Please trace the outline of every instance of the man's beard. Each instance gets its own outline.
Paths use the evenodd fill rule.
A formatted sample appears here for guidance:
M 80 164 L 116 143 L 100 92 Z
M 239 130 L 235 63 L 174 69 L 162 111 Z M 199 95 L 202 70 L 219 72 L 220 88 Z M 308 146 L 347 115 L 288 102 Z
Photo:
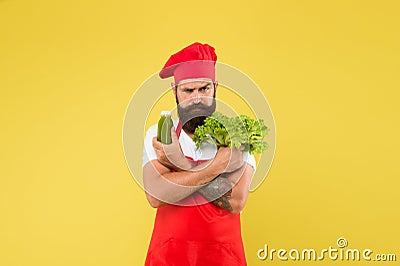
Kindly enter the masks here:
M 216 101 L 214 97 L 210 106 L 205 105 L 201 103 L 196 104 L 192 104 L 183 109 L 178 103 L 177 109 L 179 118 L 182 124 L 182 129 L 189 133 L 194 133 L 195 129 L 199 126 L 204 124 L 204 119 L 212 115 L 216 108 Z

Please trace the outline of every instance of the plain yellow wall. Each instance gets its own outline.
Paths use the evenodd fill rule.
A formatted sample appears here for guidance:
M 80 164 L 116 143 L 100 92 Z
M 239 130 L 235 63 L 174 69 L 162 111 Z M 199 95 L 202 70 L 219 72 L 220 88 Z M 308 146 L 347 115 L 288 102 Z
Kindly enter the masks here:
M 321 249 L 336 245 L 337 237 L 345 237 L 352 248 L 368 248 L 381 253 L 396 253 L 399 261 L 400 214 L 399 209 L 399 115 L 400 80 L 399 6 L 398 1 L 158 1 L 31 1 L 1 0 L 0 5 L 0 126 L 0 266 L 143 265 L 151 233 L 155 210 L 149 207 L 142 191 L 131 176 L 125 162 L 122 145 L 122 126 L 124 114 L 130 98 L 142 82 L 161 68 L 170 54 L 195 41 L 206 42 L 216 47 L 219 61 L 234 66 L 250 76 L 263 89 L 274 114 L 277 131 L 277 148 L 274 162 L 265 182 L 249 198 L 242 216 L 242 231 L 249 265 L 283 265 L 282 260 L 259 261 L 256 252 L 266 244 L 275 249 L 308 248 Z M 322 265 L 343 264 L 326 259 Z M 285 264 L 301 265 L 305 262 L 289 262 Z

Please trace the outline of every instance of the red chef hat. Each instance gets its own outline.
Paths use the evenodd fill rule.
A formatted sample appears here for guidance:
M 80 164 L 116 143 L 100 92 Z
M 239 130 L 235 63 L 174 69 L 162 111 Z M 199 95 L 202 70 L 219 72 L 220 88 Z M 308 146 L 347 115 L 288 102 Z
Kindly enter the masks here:
M 175 84 L 188 79 L 196 79 L 203 78 L 208 79 L 215 80 L 215 64 L 217 57 L 215 53 L 215 49 L 211 46 L 207 44 L 203 44 L 196 42 L 174 54 L 170 57 L 159 74 L 162 79 L 174 76 Z

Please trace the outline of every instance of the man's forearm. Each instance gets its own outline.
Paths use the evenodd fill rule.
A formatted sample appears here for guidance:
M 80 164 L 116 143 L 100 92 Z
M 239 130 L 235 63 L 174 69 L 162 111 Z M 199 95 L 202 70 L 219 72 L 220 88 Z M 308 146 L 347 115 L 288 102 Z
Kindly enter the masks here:
M 213 179 L 210 183 L 200 188 L 196 188 L 193 192 L 198 192 L 209 202 L 217 206 L 232 212 L 232 207 L 229 201 L 232 191 L 232 187 L 233 183 L 225 176 L 222 174 Z M 182 162 L 180 164 L 185 164 L 187 169 L 195 167 L 188 161 Z M 175 170 L 182 171 L 182 168 L 177 168 L 176 166 Z
M 233 213 L 240 213 L 244 206 L 248 196 L 249 188 L 251 182 L 251 178 L 253 174 L 253 168 L 247 164 L 233 172 L 223 174 L 214 179 L 214 180 L 199 190 L 199 191 L 208 201 L 217 206 L 227 210 Z
M 228 147 L 220 147 L 218 150 L 216 155 L 213 160 L 204 163 L 196 166 L 188 170 L 173 172 L 165 165 L 164 165 L 158 160 L 154 160 L 146 164 L 143 168 L 144 185 L 149 202 L 152 206 L 157 207 L 167 203 L 174 203 L 189 196 L 208 183 L 225 171 L 230 173 L 229 176 L 243 165 L 242 155 L 242 151 L 238 149 L 232 149 Z M 228 202 L 223 198 L 224 201 L 215 201 L 220 206 L 225 206 L 228 210 L 229 208 Z M 233 211 L 236 209 L 233 206 Z
M 170 172 L 170 170 L 162 165 L 157 161 L 153 161 L 145 165 L 143 169 L 144 183 L 146 191 L 151 195 L 161 201 L 168 203 L 174 203 L 192 194 L 204 185 L 208 183 L 221 173 L 222 169 L 214 164 L 209 163 L 196 166 L 187 171 Z
M 233 184 L 228 178 L 220 175 L 206 185 L 197 191 L 207 200 L 217 206 L 223 208 L 227 210 L 232 211 L 232 207 L 229 201 L 232 192 L 232 188 Z

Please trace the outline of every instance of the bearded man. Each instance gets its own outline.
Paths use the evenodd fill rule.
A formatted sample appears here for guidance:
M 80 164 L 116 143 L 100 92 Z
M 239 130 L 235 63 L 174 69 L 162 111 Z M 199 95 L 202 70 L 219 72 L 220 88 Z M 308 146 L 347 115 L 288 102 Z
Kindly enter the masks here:
M 198 149 L 192 139 L 196 127 L 203 124 L 205 118 L 211 116 L 217 107 L 215 98 L 218 84 L 215 78 L 215 65 L 217 58 L 214 47 L 196 42 L 171 56 L 159 74 L 161 78 L 175 77 L 172 87 L 177 105 L 179 120 L 174 121 L 174 125 L 171 130 L 172 144 L 165 145 L 157 141 L 157 124 L 150 127 L 145 136 L 143 159 L 143 179 L 147 198 L 150 205 L 157 209 L 153 232 L 146 259 L 145 265 L 176 265 L 180 266 L 193 265 L 247 265 L 245 257 L 241 233 L 240 214 L 247 200 L 251 181 L 255 168 L 255 158 L 241 148 L 217 147 L 213 144 L 205 143 Z

